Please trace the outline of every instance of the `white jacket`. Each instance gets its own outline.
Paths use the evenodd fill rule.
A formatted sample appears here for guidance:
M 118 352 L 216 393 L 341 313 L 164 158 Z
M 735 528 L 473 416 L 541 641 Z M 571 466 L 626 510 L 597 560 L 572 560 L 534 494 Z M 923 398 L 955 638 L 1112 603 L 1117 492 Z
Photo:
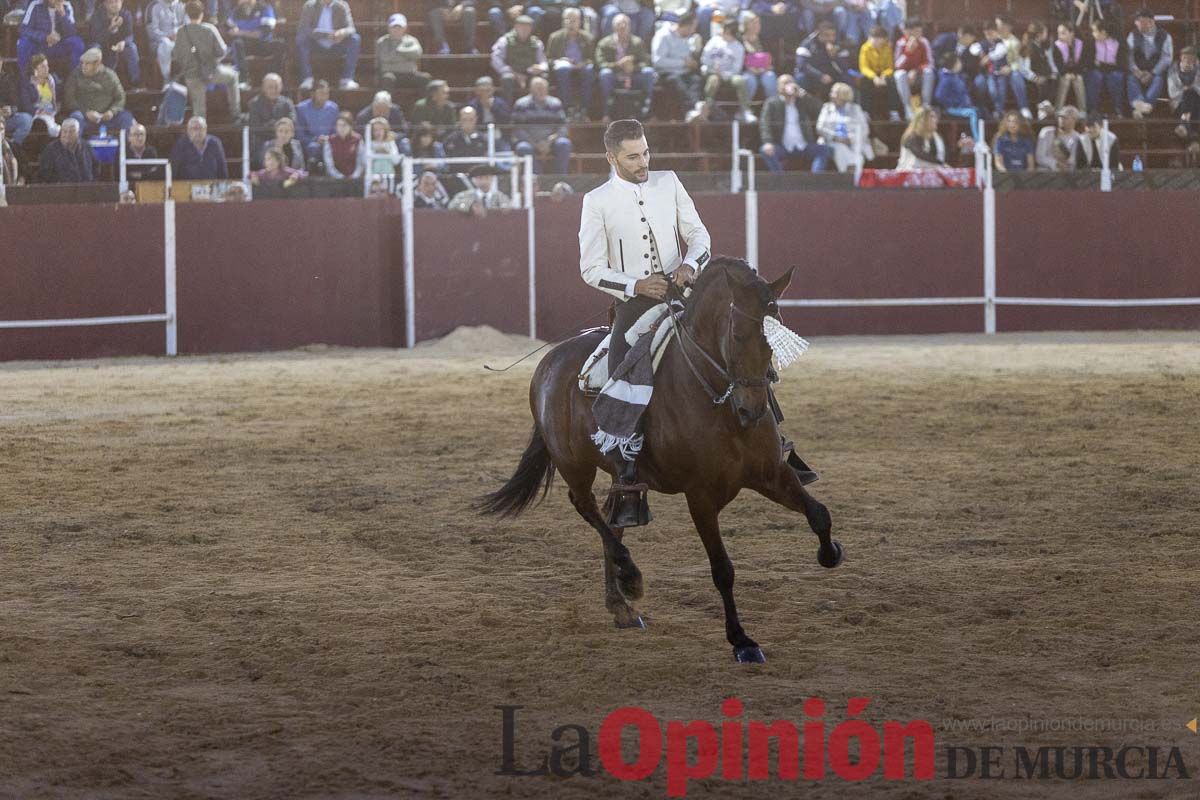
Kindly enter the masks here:
M 635 185 L 614 175 L 609 181 L 586 194 L 583 200 L 580 230 L 580 271 L 585 282 L 623 301 L 633 296 L 636 281 L 649 276 L 653 270 L 669 274 L 685 262 L 698 272 L 709 262 L 711 242 L 709 234 L 697 213 L 693 202 L 673 171 L 650 171 L 646 182 L 642 184 L 640 205 Z M 657 247 L 652 252 L 650 232 Z

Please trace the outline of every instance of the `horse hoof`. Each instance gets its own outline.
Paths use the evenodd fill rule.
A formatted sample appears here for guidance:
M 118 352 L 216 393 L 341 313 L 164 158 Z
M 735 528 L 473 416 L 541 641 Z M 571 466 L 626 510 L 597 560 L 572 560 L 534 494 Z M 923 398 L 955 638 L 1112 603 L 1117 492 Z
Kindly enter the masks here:
M 640 615 L 634 617 L 632 620 L 623 622 L 618 620 L 614 623 L 618 629 L 645 629 L 646 625 L 642 617 Z
M 765 657 L 760 647 L 756 646 L 746 646 L 742 647 L 734 647 L 734 658 L 737 663 L 744 663 L 759 664 L 766 663 Z
M 831 541 L 832 554 L 821 547 L 818 551 L 818 561 L 821 566 L 827 568 L 832 568 L 836 567 L 842 563 L 844 559 L 844 550 L 839 541 L 835 539 Z

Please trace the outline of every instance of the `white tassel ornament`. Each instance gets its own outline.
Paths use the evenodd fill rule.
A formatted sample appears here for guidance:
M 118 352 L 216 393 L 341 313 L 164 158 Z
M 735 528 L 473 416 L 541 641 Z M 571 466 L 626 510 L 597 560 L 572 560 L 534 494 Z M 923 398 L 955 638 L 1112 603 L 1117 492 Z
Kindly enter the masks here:
M 767 315 L 763 320 L 763 329 L 764 335 L 777 361 L 779 369 L 783 369 L 796 360 L 808 350 L 809 344 L 806 340 L 787 328 L 777 318 Z

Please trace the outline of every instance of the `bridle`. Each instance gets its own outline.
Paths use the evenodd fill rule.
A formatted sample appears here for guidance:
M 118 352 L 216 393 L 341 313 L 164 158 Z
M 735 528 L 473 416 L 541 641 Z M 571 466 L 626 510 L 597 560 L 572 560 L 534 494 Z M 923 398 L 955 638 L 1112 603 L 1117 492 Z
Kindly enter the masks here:
M 770 365 L 765 376 L 758 378 L 734 378 L 734 367 L 727 352 L 727 343 L 733 334 L 734 314 L 739 314 L 761 325 L 762 319 L 743 311 L 731 300 L 729 304 L 730 311 L 725 332 L 720 339 L 720 356 L 727 366 L 718 363 L 692 336 L 678 318 L 678 313 L 668 302 L 668 313 L 673 328 L 680 342 L 680 351 L 690 371 L 705 390 L 714 405 L 718 406 L 728 401 L 736 387 L 762 388 L 778 381 L 778 375 Z M 718 393 L 696 366 L 688 352 L 689 346 L 697 352 L 721 377 L 728 384 L 722 393 Z M 669 284 L 668 291 L 677 293 L 681 306 L 684 300 L 682 293 L 674 284 Z

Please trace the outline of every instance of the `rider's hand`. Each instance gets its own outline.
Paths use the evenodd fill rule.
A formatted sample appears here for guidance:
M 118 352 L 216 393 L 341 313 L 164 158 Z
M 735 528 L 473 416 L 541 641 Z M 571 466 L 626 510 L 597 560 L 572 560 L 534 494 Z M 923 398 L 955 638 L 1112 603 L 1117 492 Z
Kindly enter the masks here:
M 646 278 L 638 280 L 635 285 L 635 294 L 638 295 L 651 297 L 658 300 L 664 300 L 668 289 L 668 284 L 666 278 L 661 274 L 656 273 Z
M 671 277 L 677 287 L 682 289 L 693 279 L 695 272 L 693 268 L 687 264 L 682 264 L 672 273 Z

